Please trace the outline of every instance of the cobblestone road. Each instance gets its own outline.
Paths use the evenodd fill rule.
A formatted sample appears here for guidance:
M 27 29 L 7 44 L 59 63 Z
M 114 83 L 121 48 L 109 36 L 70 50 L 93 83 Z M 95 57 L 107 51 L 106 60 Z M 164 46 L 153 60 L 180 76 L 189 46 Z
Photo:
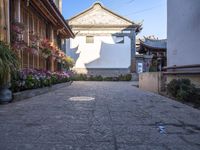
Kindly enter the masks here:
M 161 96 L 151 93 L 143 91 L 133 86 L 131 82 L 74 82 L 71 86 L 60 89 L 53 92 L 38 96 L 18 102 L 0 106 L 0 150 L 149 150 L 200 150 L 200 111 Z M 75 96 L 88 96 L 95 99 L 69 99 Z

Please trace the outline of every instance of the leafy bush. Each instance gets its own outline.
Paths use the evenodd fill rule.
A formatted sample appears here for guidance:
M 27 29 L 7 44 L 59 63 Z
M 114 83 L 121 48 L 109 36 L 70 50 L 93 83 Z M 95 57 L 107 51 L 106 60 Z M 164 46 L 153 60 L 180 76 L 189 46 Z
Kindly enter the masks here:
M 172 96 L 179 100 L 187 101 L 192 102 L 192 101 L 194 102 L 198 102 L 199 104 L 200 100 L 200 97 L 198 89 L 193 85 L 189 79 L 177 79 L 179 80 L 173 79 L 167 86 L 167 92 Z
M 97 76 L 92 76 L 92 75 L 86 80 L 93 81 L 103 81 L 103 77 L 99 75 Z
M 73 67 L 75 63 L 73 58 L 72 58 L 68 56 L 67 56 L 63 58 L 63 60 L 65 64 L 65 66 L 64 64 L 65 68 L 67 68 L 68 69 Z
M 88 80 L 88 77 L 84 74 L 75 74 L 72 78 L 73 81 L 84 81 Z
M 120 75 L 119 78 L 120 81 L 130 81 L 132 79 L 132 75 L 131 74 L 128 74 L 124 75 Z
M 0 88 L 8 85 L 9 80 L 9 76 L 10 72 L 14 72 L 18 69 L 19 65 L 19 60 L 17 56 L 13 50 L 9 48 L 11 47 L 6 43 L 2 41 L 0 41 Z
M 114 81 L 113 78 L 114 77 L 106 77 L 105 76 L 104 81 Z
M 78 74 L 74 75 L 74 76 L 72 80 L 77 81 L 130 81 L 132 77 L 132 76 L 131 74 L 121 75 L 117 77 L 102 77 L 101 75 L 95 76 L 92 75 L 88 77 L 87 75 L 81 74 Z

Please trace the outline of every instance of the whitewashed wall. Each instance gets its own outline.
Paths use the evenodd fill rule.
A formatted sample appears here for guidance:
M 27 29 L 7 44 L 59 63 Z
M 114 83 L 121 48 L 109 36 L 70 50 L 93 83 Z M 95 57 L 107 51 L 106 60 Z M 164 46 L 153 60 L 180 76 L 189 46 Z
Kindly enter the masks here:
M 167 16 L 168 20 L 167 27 L 168 28 L 167 35 L 168 40 L 167 43 L 167 65 L 170 66 L 177 65 L 177 66 L 181 65 L 185 65 L 200 64 L 200 11 L 200 0 L 168 0 L 167 3 L 168 14 Z
M 118 44 L 115 43 L 115 39 L 116 40 L 114 36 L 110 35 L 111 36 L 94 36 L 94 43 L 86 43 L 86 36 L 77 36 L 75 37 L 77 38 L 68 40 L 66 43 L 67 54 L 74 58 L 76 61 L 75 68 L 97 68 L 95 69 L 102 68 L 113 68 L 115 69 L 120 68 L 124 68 L 126 69 L 130 67 L 131 63 L 131 42 L 129 37 L 125 36 L 124 39 L 124 43 Z

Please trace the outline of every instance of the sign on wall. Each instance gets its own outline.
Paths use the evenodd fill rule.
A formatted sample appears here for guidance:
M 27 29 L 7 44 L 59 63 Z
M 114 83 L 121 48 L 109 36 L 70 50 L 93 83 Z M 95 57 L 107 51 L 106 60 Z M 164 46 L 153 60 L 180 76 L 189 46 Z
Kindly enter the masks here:
M 143 71 L 143 63 L 138 63 L 137 66 L 137 71 L 138 73 L 142 73 Z

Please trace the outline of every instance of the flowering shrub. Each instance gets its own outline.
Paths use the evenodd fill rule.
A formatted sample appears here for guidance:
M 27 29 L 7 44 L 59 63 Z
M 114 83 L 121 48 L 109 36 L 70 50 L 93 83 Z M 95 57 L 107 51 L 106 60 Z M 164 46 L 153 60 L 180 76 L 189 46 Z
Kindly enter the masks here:
M 41 70 L 33 69 L 24 69 L 20 71 L 18 71 L 18 73 L 12 76 L 12 87 L 11 87 L 13 92 L 21 91 L 25 90 L 32 89 L 40 88 L 53 85 L 54 84 L 60 83 L 67 82 L 69 81 L 71 76 L 70 73 L 66 72 L 53 72 Z
M 52 49 L 50 41 L 46 39 L 45 39 L 41 41 L 40 46 L 43 57 L 47 58 L 48 57 L 52 54 Z

